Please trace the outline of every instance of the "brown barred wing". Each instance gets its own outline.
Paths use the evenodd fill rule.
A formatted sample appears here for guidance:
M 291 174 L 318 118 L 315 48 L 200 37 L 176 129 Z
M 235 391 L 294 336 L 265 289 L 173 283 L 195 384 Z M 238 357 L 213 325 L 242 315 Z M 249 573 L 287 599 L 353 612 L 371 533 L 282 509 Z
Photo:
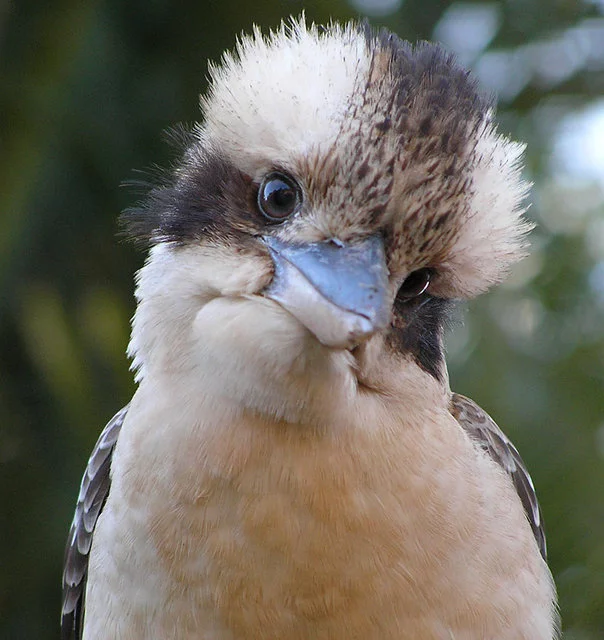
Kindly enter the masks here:
M 84 613 L 84 603 L 89 557 L 95 526 L 108 496 L 110 487 L 110 471 L 112 455 L 129 406 L 126 406 L 116 414 L 103 430 L 90 456 L 81 484 L 74 517 L 70 530 L 65 554 L 63 578 L 63 601 L 61 619 L 61 640 L 81 640 L 82 636 Z
M 524 508 L 542 556 L 546 560 L 546 543 L 541 512 L 532 480 L 516 448 L 487 413 L 469 398 L 458 394 L 453 394 L 450 409 L 452 414 L 472 439 L 483 449 L 507 472 L 513 483 Z

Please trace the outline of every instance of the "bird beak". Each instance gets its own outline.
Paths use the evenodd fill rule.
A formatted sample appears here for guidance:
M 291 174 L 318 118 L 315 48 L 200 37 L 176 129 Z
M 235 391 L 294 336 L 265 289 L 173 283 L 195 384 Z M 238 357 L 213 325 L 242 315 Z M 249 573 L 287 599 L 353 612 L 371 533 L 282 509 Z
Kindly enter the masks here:
M 388 274 L 382 237 L 375 235 L 354 244 L 347 244 L 335 239 L 329 241 L 303 244 L 292 244 L 267 235 L 263 240 L 269 249 L 275 268 L 274 279 L 262 294 L 278 303 L 301 322 L 323 345 L 334 348 L 352 348 L 386 326 L 391 318 L 388 291 Z

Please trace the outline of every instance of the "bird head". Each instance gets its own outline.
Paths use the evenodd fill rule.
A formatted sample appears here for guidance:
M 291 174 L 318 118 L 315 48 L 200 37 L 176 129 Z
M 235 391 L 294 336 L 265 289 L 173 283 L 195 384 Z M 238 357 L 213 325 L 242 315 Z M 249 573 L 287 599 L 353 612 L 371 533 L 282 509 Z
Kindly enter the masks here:
M 523 256 L 527 229 L 521 205 L 527 186 L 520 178 L 521 146 L 496 133 L 491 102 L 479 92 L 475 80 L 438 46 L 424 42 L 414 46 L 387 32 L 374 33 L 360 25 L 308 27 L 302 18 L 265 37 L 257 30 L 212 68 L 210 88 L 201 101 L 203 120 L 190 134 L 183 156 L 170 179 L 152 190 L 144 204 L 124 214 L 131 235 L 151 245 L 150 255 L 138 278 L 137 305 L 130 350 L 139 379 L 171 373 L 257 410 L 294 420 L 320 396 L 369 390 L 392 392 L 393 378 L 406 387 L 447 386 L 442 343 L 443 320 L 452 300 L 474 297 L 502 278 L 511 264 Z

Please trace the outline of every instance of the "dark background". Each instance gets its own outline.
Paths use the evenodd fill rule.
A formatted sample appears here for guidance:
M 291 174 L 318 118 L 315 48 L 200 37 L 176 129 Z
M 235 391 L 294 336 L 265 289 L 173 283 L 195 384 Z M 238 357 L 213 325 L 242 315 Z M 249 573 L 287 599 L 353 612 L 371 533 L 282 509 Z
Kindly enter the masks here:
M 550 562 L 559 590 L 566 639 L 604 639 L 604 1 L 516 0 L 485 3 L 447 3 L 428 0 L 269 2 L 134 0 L 22 0 L 0 4 L 0 638 L 57 638 L 63 549 L 84 464 L 102 426 L 130 397 L 134 388 L 124 353 L 133 309 L 133 272 L 142 265 L 143 255 L 117 238 L 116 215 L 138 197 L 119 183 L 136 177 L 135 170 L 171 163 L 171 151 L 161 132 L 174 123 L 196 120 L 198 95 L 205 88 L 207 58 L 214 60 L 255 22 L 266 28 L 305 8 L 308 19 L 322 22 L 366 14 L 374 25 L 386 25 L 407 39 L 441 39 L 500 96 L 499 119 L 503 131 L 528 142 L 526 175 L 535 183 L 529 215 L 539 226 L 533 235 L 533 255 L 517 267 L 507 285 L 471 304 L 448 340 L 452 387 L 482 404 L 515 441 L 532 473 L 546 517 Z

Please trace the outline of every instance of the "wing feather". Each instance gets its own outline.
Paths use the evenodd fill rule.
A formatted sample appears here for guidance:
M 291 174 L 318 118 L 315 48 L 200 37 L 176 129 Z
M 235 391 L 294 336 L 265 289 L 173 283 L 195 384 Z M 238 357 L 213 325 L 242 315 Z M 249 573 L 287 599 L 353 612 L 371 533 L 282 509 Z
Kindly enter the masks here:
M 84 612 L 84 600 L 88 567 L 89 555 L 96 523 L 106 501 L 110 487 L 110 471 L 112 456 L 122 425 L 128 409 L 128 405 L 115 415 L 102 432 L 90 456 L 81 484 L 74 517 L 69 533 L 64 562 L 63 583 L 63 600 L 61 624 L 61 640 L 81 640 Z
M 546 560 L 546 543 L 542 517 L 534 486 L 528 471 L 517 450 L 511 442 L 487 413 L 469 398 L 458 394 L 453 394 L 451 402 L 451 412 L 469 436 L 499 464 L 509 475 L 523 505 L 542 556 Z

